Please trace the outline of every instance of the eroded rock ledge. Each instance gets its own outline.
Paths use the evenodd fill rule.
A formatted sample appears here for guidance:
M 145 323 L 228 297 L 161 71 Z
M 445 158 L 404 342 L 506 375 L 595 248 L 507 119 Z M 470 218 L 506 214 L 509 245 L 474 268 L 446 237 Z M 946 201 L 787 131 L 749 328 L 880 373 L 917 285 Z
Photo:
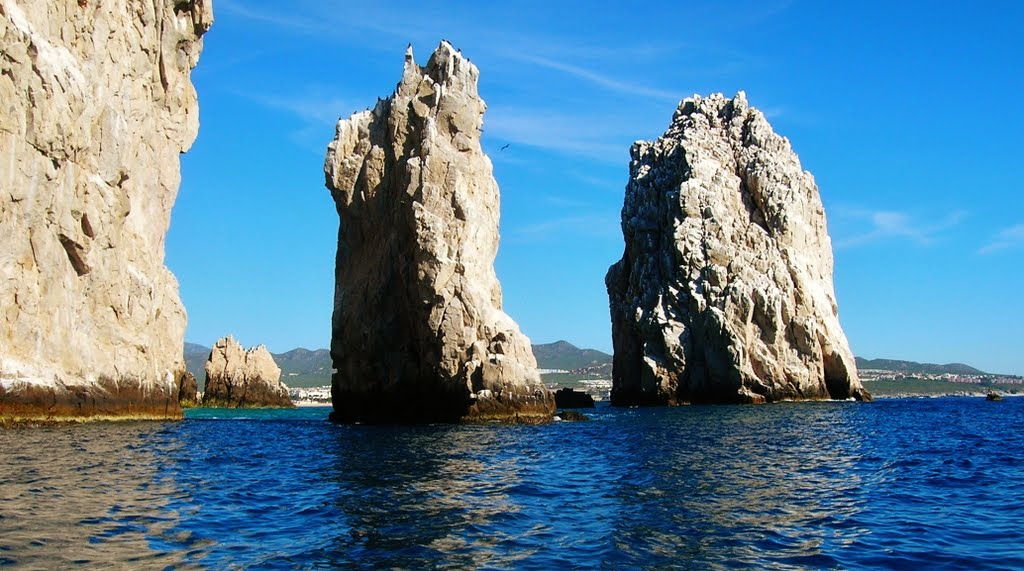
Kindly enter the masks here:
M 176 377 L 184 370 L 183 347 L 185 316 L 174 277 L 164 265 L 164 240 L 180 179 L 178 155 L 190 147 L 198 128 L 197 98 L 189 77 L 203 47 L 201 38 L 213 21 L 209 0 L 159 0 L 148 2 L 113 2 L 42 0 L 0 0 L 0 243 L 0 420 L 47 421 L 94 418 L 180 418 Z
M 611 267 L 606 277 L 612 319 L 614 352 L 612 403 L 617 405 L 704 402 L 762 402 L 789 399 L 870 399 L 857 376 L 855 361 L 839 322 L 833 283 L 833 261 L 823 205 L 812 175 L 803 170 L 787 139 L 775 134 L 762 113 L 749 106 L 742 91 L 732 100 L 719 95 L 686 99 L 680 104 L 666 133 L 654 142 L 636 142 L 631 149 L 630 177 L 622 211 L 622 227 L 626 245 L 623 258 Z
M 502 293 L 492 265 L 498 249 L 499 192 L 490 161 L 479 146 L 485 104 L 477 94 L 478 69 L 444 41 L 423 68 L 415 64 L 411 47 L 407 50 L 403 75 L 393 95 L 366 111 L 339 122 L 325 161 L 326 184 L 332 192 L 340 218 L 331 352 L 336 371 L 332 384 L 334 421 L 387 422 L 479 421 L 546 422 L 553 418 L 554 399 L 541 382 L 529 341 L 502 308 Z

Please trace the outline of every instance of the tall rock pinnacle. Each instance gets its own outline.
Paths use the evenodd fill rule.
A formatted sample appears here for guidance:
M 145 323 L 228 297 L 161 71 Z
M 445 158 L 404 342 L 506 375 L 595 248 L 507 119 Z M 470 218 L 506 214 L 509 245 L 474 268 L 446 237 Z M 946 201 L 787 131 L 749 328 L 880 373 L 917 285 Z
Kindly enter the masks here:
M 490 161 L 479 146 L 485 104 L 477 94 L 478 69 L 443 41 L 423 68 L 415 64 L 411 47 L 406 52 L 403 76 L 393 95 L 366 111 L 339 122 L 325 160 L 326 185 L 331 190 L 340 219 L 331 351 L 335 369 L 332 386 L 335 421 L 402 422 L 485 420 L 536 422 L 551 419 L 555 400 L 542 385 L 529 341 L 502 308 L 502 292 L 492 265 L 498 249 L 499 192 Z
M 654 142 L 636 142 L 631 149 L 630 177 L 621 214 L 626 253 L 607 273 L 614 346 L 612 404 L 676 404 L 690 402 L 761 402 L 785 399 L 871 398 L 858 379 L 854 359 L 841 327 L 832 282 L 833 260 L 822 201 L 812 175 L 804 171 L 786 139 L 775 134 L 762 113 L 748 106 L 743 92 L 730 100 L 718 94 L 705 98 L 696 96 L 681 102 L 666 133 Z
M 198 131 L 198 104 L 190 76 L 202 48 L 202 36 L 213 22 L 211 0 L 154 0 L 143 2 L 112 2 L 49 0 L 0 0 L 0 257 L 0 423 L 12 420 L 54 420 L 96 417 L 181 418 L 175 375 L 184 372 L 183 347 L 185 316 L 175 278 L 164 265 L 165 236 L 180 180 L 179 156 L 190 147 Z

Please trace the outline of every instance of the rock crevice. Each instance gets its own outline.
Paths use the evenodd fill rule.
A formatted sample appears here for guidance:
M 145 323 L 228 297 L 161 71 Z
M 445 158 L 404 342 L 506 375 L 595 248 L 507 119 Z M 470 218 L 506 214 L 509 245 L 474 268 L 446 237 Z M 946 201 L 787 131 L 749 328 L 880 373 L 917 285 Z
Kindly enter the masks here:
M 630 177 L 621 216 L 626 248 L 622 259 L 610 268 L 606 278 L 612 315 L 614 354 L 612 402 L 616 404 L 677 404 L 689 402 L 762 402 L 789 399 L 870 399 L 857 377 L 855 363 L 839 321 L 832 281 L 833 259 L 822 203 L 814 178 L 802 168 L 788 141 L 774 133 L 762 113 L 749 106 L 742 91 L 732 100 L 718 94 L 703 98 L 697 96 L 682 101 L 664 135 L 653 142 L 636 142 L 631 149 Z

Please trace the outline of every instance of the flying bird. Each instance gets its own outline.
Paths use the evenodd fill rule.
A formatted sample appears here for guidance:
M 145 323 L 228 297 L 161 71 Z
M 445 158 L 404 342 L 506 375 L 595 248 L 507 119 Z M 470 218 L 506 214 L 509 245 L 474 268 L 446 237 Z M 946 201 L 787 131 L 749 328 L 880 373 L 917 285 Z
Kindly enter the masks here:
M 509 147 L 511 145 L 509 144 L 505 144 L 504 146 L 500 148 L 500 151 L 502 151 Z

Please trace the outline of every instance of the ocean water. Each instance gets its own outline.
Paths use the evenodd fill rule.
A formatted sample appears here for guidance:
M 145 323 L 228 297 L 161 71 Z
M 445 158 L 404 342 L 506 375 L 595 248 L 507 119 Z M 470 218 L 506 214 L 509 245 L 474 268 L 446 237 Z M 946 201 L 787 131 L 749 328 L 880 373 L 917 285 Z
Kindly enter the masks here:
M 0 564 L 28 568 L 397 569 L 734 569 L 1024 569 L 1024 399 L 885 399 L 871 404 L 823 403 L 633 409 L 597 408 L 590 421 L 525 427 L 488 425 L 397 427 L 337 426 L 325 422 L 327 408 L 280 411 L 189 410 L 187 421 L 172 423 L 101 423 L 74 427 L 0 430 Z

